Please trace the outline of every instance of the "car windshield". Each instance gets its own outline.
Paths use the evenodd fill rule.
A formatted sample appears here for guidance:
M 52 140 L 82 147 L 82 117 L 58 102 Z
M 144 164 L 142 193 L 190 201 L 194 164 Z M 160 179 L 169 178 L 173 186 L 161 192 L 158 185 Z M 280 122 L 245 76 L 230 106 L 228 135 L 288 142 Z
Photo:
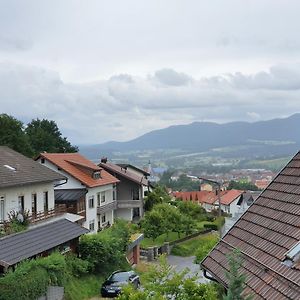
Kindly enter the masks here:
M 128 281 L 129 276 L 128 272 L 118 272 L 120 273 L 116 273 L 110 276 L 110 278 L 108 280 L 111 282 L 119 282 Z

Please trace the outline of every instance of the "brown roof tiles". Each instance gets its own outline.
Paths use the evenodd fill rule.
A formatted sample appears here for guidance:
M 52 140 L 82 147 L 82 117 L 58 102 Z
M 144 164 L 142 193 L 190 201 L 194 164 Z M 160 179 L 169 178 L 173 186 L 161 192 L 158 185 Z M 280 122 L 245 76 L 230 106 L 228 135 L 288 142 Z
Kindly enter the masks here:
M 93 163 L 78 153 L 41 153 L 39 156 L 46 159 L 75 178 L 88 187 L 93 187 L 116 183 L 120 181 L 102 168 Z M 92 173 L 90 173 L 94 171 L 100 171 L 101 177 L 97 179 L 93 178 Z
M 286 254 L 296 243 L 300 241 L 300 153 L 298 153 L 287 165 L 245 213 L 228 232 L 206 258 L 201 263 L 202 268 L 205 269 L 214 277 L 226 287 L 228 284 L 228 280 L 225 276 L 225 272 L 228 268 L 226 254 L 231 252 L 235 247 L 241 250 L 243 261 L 243 265 L 241 270 L 246 276 L 246 287 L 244 291 L 245 294 L 249 293 L 254 295 L 254 299 L 300 299 L 300 261 L 297 261 L 290 267 L 285 264 Z

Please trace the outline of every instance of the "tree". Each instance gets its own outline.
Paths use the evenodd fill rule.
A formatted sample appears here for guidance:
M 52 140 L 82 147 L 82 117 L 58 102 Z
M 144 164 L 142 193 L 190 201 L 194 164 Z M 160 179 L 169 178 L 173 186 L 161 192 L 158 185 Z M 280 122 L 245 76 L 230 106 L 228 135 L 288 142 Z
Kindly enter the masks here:
M 143 275 L 143 282 L 142 280 L 143 290 L 135 290 L 129 285 L 122 290 L 122 294 L 117 298 L 120 300 L 165 300 L 169 299 L 184 300 L 188 299 L 191 300 L 217 300 L 217 292 L 212 284 L 199 284 L 197 281 L 197 276 L 191 277 L 186 276 L 188 271 L 187 269 L 181 272 L 177 273 L 168 265 L 165 257 L 161 256 L 159 265 L 152 265 Z
M 30 145 L 29 140 L 24 131 L 23 123 L 13 117 L 6 114 L 0 114 L 0 145 L 4 145 L 9 147 L 27 156 L 33 156 L 33 150 Z
M 154 240 L 153 241 L 160 235 L 164 233 L 164 223 L 165 221 L 163 216 L 160 211 L 154 210 L 153 210 L 147 213 L 146 213 L 146 214 L 143 221 L 142 222 L 142 226 L 145 237 L 151 238 Z
M 164 187 L 157 185 L 145 198 L 145 207 L 144 205 L 145 211 L 150 211 L 153 207 L 154 205 L 162 203 L 167 203 L 171 201 L 171 199 L 169 195 L 167 193 Z
M 251 295 L 246 296 L 242 295 L 243 291 L 245 287 L 246 276 L 243 274 L 239 273 L 239 269 L 241 268 L 242 264 L 242 259 L 240 251 L 238 249 L 234 249 L 232 253 L 228 255 L 229 272 L 226 272 L 226 276 L 229 281 L 228 289 L 227 293 L 228 294 L 223 296 L 223 300 L 248 300 L 253 299 Z
M 38 119 L 32 121 L 26 126 L 25 132 L 27 135 L 30 143 L 33 149 L 35 155 L 36 155 L 44 151 L 51 152 L 56 152 L 60 153 L 67 152 L 77 152 L 78 148 L 72 145 L 66 138 L 67 137 L 63 137 L 57 125 L 54 121 L 45 119 L 42 120 Z
M 259 191 L 258 187 L 250 182 L 239 181 L 235 181 L 231 180 L 228 187 L 228 190 L 234 189 L 243 190 Z

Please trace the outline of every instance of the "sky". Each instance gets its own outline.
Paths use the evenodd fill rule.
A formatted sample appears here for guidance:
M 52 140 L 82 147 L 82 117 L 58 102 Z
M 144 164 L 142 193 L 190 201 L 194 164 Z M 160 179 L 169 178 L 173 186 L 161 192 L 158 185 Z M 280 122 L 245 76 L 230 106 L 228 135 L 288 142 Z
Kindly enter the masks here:
M 123 141 L 132 139 L 150 131 L 178 124 L 207 121 L 222 123 L 234 121 L 259 121 L 288 116 L 300 111 L 300 17 L 300 1 L 280 0 L 226 0 L 148 0 L 84 0 L 80 1 L 72 0 L 0 0 L 0 113 L 7 113 L 27 123 L 36 118 L 45 118 L 56 121 L 62 133 L 74 144 L 98 144 L 112 140 Z

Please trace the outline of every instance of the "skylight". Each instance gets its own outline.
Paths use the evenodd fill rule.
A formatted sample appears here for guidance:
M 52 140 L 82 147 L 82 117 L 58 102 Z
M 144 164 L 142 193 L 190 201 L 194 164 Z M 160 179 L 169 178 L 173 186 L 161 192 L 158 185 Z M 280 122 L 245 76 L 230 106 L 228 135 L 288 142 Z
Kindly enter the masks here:
M 286 255 L 287 258 L 293 261 L 297 260 L 300 256 L 300 240 Z
M 10 170 L 15 172 L 16 170 L 17 169 L 8 165 L 5 165 L 3 166 Z

